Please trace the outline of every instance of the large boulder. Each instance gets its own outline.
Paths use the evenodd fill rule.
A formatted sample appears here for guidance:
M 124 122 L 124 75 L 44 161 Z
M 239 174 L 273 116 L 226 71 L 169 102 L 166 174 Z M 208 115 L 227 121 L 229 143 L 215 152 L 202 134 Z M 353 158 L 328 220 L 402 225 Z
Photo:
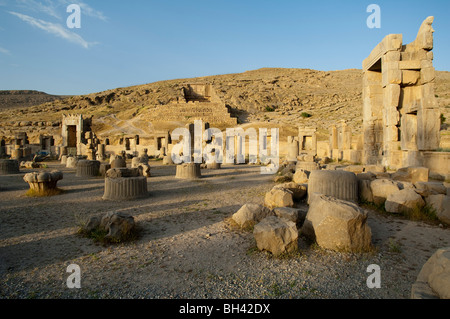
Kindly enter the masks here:
M 296 251 L 298 248 L 298 231 L 295 223 L 275 216 L 269 216 L 256 225 L 255 225 L 253 233 L 258 249 L 269 251 L 275 256 L 285 253 Z
M 436 213 L 437 218 L 444 223 L 450 225 L 450 196 L 448 196 L 441 194 L 437 194 L 439 195 L 431 195 L 427 197 L 426 198 L 426 203 L 434 209 Z
M 309 176 L 310 172 L 302 169 L 297 169 L 294 174 L 292 179 L 294 183 L 301 184 L 308 183 Z
M 233 213 L 232 219 L 242 228 L 248 228 L 252 227 L 266 217 L 274 215 L 273 211 L 270 209 L 261 205 L 255 204 L 246 204 L 241 207 L 234 215 Z
M 304 223 L 302 227 L 302 234 L 315 240 L 320 247 L 337 251 L 344 251 L 357 252 L 370 250 L 371 245 L 371 230 L 367 223 L 367 219 L 368 215 L 356 204 L 352 202 L 341 200 L 328 196 L 320 194 L 316 194 L 311 197 L 310 206 Z
M 289 183 L 285 183 L 274 186 L 274 189 L 286 189 L 292 192 L 293 194 L 293 199 L 296 200 L 300 200 L 304 198 L 307 194 L 307 190 L 308 186 L 307 184 L 298 184 L 294 182 L 287 182 Z
M 293 199 L 294 197 L 293 192 L 287 189 L 283 188 L 278 188 L 274 187 L 270 192 L 266 193 L 264 201 L 264 205 L 269 208 L 271 209 L 275 207 L 293 207 L 294 203 Z
M 447 193 L 447 189 L 442 182 L 416 182 L 415 184 L 414 182 L 415 190 L 418 194 L 419 194 L 424 197 L 426 197 L 430 195 L 445 194 Z
M 407 167 L 401 168 L 391 175 L 391 178 L 398 181 L 402 181 L 414 183 L 419 182 L 428 182 L 429 174 L 429 169 L 425 167 L 413 166 L 409 167 Z
M 424 265 L 412 287 L 411 298 L 414 299 L 450 299 L 450 247 L 442 248 L 436 251 Z
M 310 199 L 312 194 L 317 193 L 334 197 L 339 199 L 356 202 L 358 201 L 358 182 L 355 174 L 354 173 L 341 170 L 315 170 L 310 173 L 308 187 L 308 195 Z
M 297 208 L 285 207 L 278 207 L 273 209 L 273 211 L 277 217 L 286 219 L 293 222 L 297 225 L 301 225 L 304 221 L 306 217 L 307 211 L 302 209 Z
M 387 179 L 376 179 L 371 182 L 370 185 L 373 197 L 373 201 L 376 205 L 380 205 L 384 204 L 389 195 L 398 191 L 399 191 L 399 187 L 397 183 L 391 180 Z
M 403 213 L 414 210 L 416 208 L 421 208 L 425 206 L 425 203 L 421 196 L 412 189 L 403 189 L 396 192 L 390 194 L 387 198 L 385 202 L 385 211 L 392 213 Z
M 108 232 L 104 239 L 116 241 L 121 241 L 127 239 L 133 232 L 135 228 L 135 222 L 132 216 L 122 212 L 110 212 L 103 216 L 100 222 L 100 228 Z

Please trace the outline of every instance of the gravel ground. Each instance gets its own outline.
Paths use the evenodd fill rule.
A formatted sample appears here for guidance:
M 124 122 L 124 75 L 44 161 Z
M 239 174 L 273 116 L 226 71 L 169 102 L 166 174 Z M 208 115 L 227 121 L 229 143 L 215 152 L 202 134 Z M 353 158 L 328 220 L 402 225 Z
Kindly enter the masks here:
M 74 170 L 68 169 L 54 162 L 48 162 L 49 167 L 64 171 L 64 179 L 57 184 L 64 192 L 60 195 L 47 198 L 32 198 L 24 195 L 29 186 L 21 179 L 28 169 L 17 175 L 0 176 L 0 298 L 248 298 L 253 299 L 276 298 L 291 299 L 308 298 L 409 298 L 412 285 L 425 262 L 438 248 L 450 246 L 450 230 L 446 228 L 369 211 L 369 224 L 372 229 L 373 252 L 360 254 L 340 253 L 324 250 L 299 238 L 299 253 L 274 259 L 269 253 L 257 251 L 252 234 L 232 227 L 226 220 L 245 203 L 263 203 L 264 194 L 274 186 L 271 175 L 261 175 L 258 167 L 245 165 L 225 166 L 220 170 L 202 170 L 203 178 L 198 181 L 175 180 L 175 167 L 152 162 L 152 177 L 148 179 L 149 198 L 125 202 L 102 201 L 104 182 L 101 178 L 88 179 L 75 177 Z M 102 245 L 77 235 L 79 221 L 88 216 L 101 215 L 110 211 L 120 211 L 133 214 L 141 229 L 141 236 L 136 242 L 114 245 Z M 66 283 L 69 274 L 66 270 L 69 264 L 78 264 L 81 270 L 81 289 L 68 289 Z M 381 272 L 381 288 L 368 289 L 366 282 L 368 276 L 367 267 L 372 264 L 380 265 Z

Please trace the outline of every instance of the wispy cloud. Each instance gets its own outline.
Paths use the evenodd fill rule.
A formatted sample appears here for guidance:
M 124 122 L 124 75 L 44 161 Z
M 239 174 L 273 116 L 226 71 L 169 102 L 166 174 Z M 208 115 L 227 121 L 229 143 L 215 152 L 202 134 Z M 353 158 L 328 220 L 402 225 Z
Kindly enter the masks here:
M 36 12 L 43 13 L 55 18 L 62 20 L 66 13 L 66 7 L 71 4 L 77 4 L 80 6 L 82 14 L 94 18 L 99 19 L 103 21 L 107 21 L 107 17 L 100 11 L 92 7 L 88 4 L 82 1 L 72 0 L 43 0 L 39 1 L 35 0 L 15 0 L 16 6 L 20 8 L 30 10 Z M 0 7 L 4 2 L 6 0 L 0 0 Z
M 90 43 L 85 40 L 79 35 L 66 29 L 65 27 L 60 24 L 57 24 L 34 18 L 30 16 L 15 12 L 10 11 L 9 13 L 19 18 L 23 21 L 33 26 L 45 31 L 58 37 L 62 38 L 71 42 L 82 46 L 87 49 L 94 43 Z
M 29 9 L 36 12 L 40 12 L 61 20 L 61 16 L 58 12 L 58 4 L 52 1 L 48 0 L 43 0 L 43 2 L 41 2 L 33 0 L 16 0 L 16 4 L 20 7 Z
M 82 14 L 84 14 L 90 17 L 96 18 L 101 20 L 103 21 L 107 21 L 107 17 L 100 11 L 93 8 L 88 4 L 84 2 L 80 1 L 72 0 L 59 0 L 60 3 L 66 6 L 70 4 L 77 4 L 80 6 Z
M 4 48 L 0 47 L 0 53 L 7 55 L 11 55 L 10 51 Z

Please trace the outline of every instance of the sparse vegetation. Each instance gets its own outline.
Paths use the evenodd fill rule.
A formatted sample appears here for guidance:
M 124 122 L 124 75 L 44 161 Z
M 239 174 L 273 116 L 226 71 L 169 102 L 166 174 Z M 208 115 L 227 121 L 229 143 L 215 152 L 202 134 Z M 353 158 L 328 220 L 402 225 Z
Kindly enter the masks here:
M 63 193 L 64 192 L 63 190 L 58 188 L 54 189 L 50 189 L 42 192 L 38 192 L 33 189 L 30 188 L 25 194 L 26 196 L 31 197 L 46 197 L 59 195 Z
M 312 117 L 312 115 L 306 112 L 303 112 L 299 115 L 303 118 L 308 118 Z
M 410 220 L 419 221 L 429 221 L 433 222 L 438 221 L 437 214 L 436 216 L 436 211 L 429 205 L 425 205 L 425 206 L 421 208 L 420 207 L 416 207 L 412 210 L 404 212 L 404 216 Z
M 400 244 L 395 241 L 394 239 L 390 238 L 389 241 L 388 246 L 389 244 L 389 251 L 395 253 L 400 253 L 402 252 Z

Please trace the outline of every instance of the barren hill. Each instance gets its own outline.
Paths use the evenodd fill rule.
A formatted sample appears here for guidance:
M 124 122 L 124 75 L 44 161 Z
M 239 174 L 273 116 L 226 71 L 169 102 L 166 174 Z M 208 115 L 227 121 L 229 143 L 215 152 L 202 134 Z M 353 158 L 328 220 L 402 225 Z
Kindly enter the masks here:
M 50 95 L 46 93 L 32 90 L 0 90 L 0 110 L 7 109 L 23 108 L 35 105 L 39 105 L 47 102 L 51 102 L 56 100 L 60 100 L 66 98 L 67 96 Z
M 116 89 L 49 102 L 36 106 L 5 110 L 0 111 L 0 135 L 8 136 L 12 132 L 18 129 L 32 133 L 41 131 L 45 126 L 55 131 L 63 114 L 74 113 L 94 116 L 94 129 L 101 135 L 103 131 L 112 134 L 127 134 L 150 127 L 157 127 L 158 123 L 146 123 L 146 118 L 154 105 L 162 106 L 175 101 L 181 96 L 181 89 L 188 84 L 212 83 L 218 96 L 226 103 L 231 114 L 239 118 L 238 123 L 250 125 L 258 124 L 275 125 L 292 134 L 298 125 L 317 126 L 323 138 L 327 134 L 329 125 L 343 119 L 348 121 L 354 133 L 360 132 L 362 124 L 362 71 L 355 69 L 328 72 L 305 69 L 265 68 L 241 73 L 211 76 L 188 79 L 178 79 Z M 446 118 L 450 118 L 450 72 L 437 72 L 436 87 L 436 94 L 441 111 Z

